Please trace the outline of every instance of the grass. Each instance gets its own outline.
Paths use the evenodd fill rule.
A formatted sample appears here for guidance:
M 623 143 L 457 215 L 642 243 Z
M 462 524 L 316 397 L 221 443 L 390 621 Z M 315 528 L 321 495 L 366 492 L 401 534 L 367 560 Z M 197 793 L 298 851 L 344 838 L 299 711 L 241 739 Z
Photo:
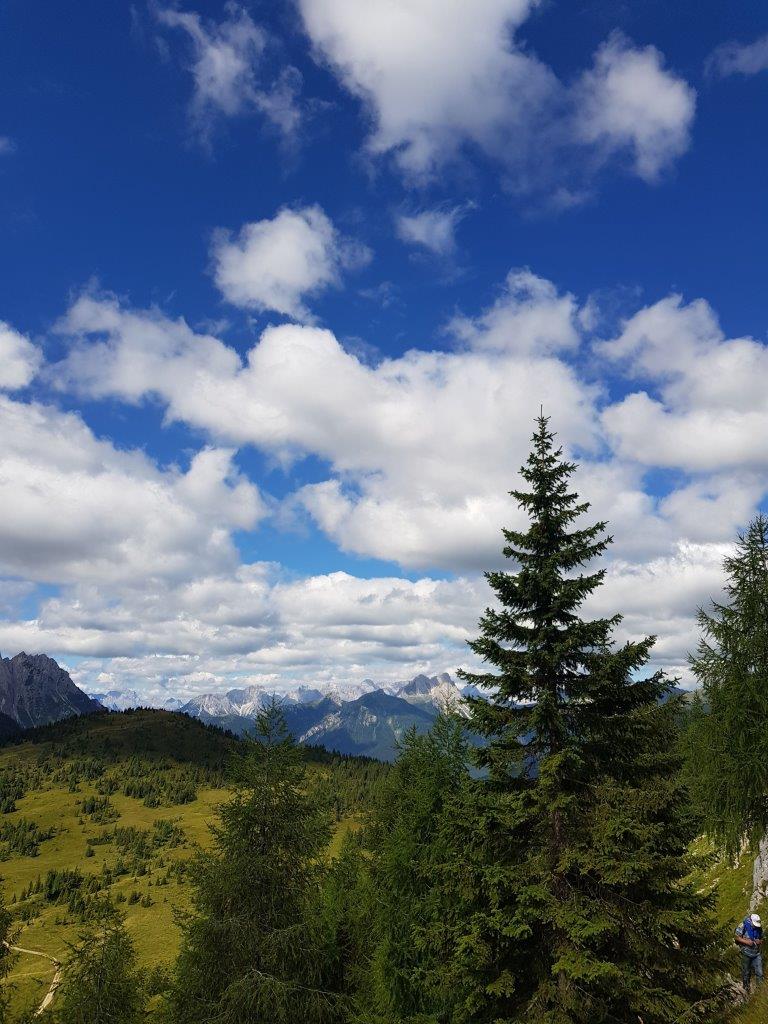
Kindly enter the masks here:
M 13 812 L 0 815 L 0 826 L 28 818 L 43 831 L 54 830 L 54 836 L 41 842 L 36 856 L 13 855 L 0 864 L 5 904 L 18 914 L 31 903 L 21 900 L 22 893 L 50 870 L 79 869 L 85 876 L 100 875 L 105 866 L 113 868 L 120 857 L 128 864 L 131 856 L 121 854 L 114 841 L 99 842 L 100 838 L 122 828 L 149 830 L 161 819 L 170 820 L 185 834 L 183 844 L 152 851 L 145 863 L 146 872 L 118 875 L 107 890 L 125 914 L 125 924 L 134 941 L 141 966 L 171 965 L 178 950 L 180 935 L 174 914 L 188 909 L 190 893 L 183 875 L 177 877 L 172 867 L 210 843 L 209 825 L 216 817 L 217 807 L 231 795 L 224 783 L 223 770 L 237 741 L 198 722 L 165 712 L 145 711 L 73 720 L 33 732 L 29 741 L 0 748 L 0 772 L 44 765 L 42 779 L 19 799 Z M 122 781 L 137 760 L 161 775 L 183 768 L 201 772 L 202 779 L 218 779 L 218 785 L 200 784 L 193 802 L 155 807 L 146 806 L 143 800 L 114 791 L 108 796 L 118 819 L 100 825 L 83 812 L 82 801 L 99 796 L 98 778 L 73 785 L 65 776 L 70 766 L 90 758 L 105 764 L 107 773 Z M 47 953 L 65 963 L 84 926 L 65 904 L 49 904 L 40 896 L 34 900 L 34 917 L 27 922 L 17 921 L 16 944 Z M 53 979 L 54 965 L 41 958 L 18 953 L 11 971 L 11 1019 L 39 1004 Z M 328 855 L 337 853 L 346 832 L 360 827 L 354 813 L 347 813 L 338 825 Z M 355 769 L 347 764 L 338 774 L 342 787 Z M 334 775 L 322 759 L 309 770 Z M 363 764 L 363 775 L 371 770 Z M 158 886 L 158 878 L 169 881 Z M 141 905 L 149 897 L 151 906 Z
M 732 864 L 727 860 L 715 857 L 711 844 L 703 839 L 698 841 L 694 849 L 697 854 L 710 858 L 710 864 L 701 876 L 699 887 L 706 891 L 713 891 L 716 896 L 716 905 L 718 921 L 722 926 L 733 928 L 746 915 L 752 891 L 752 857 L 744 856 L 737 864 Z
M 701 888 L 715 892 L 717 900 L 716 906 L 719 923 L 731 933 L 748 912 L 752 889 L 753 857 L 746 853 L 736 865 L 722 859 L 713 859 L 708 870 L 703 874 Z M 729 1024 L 766 1024 L 768 1020 L 768 984 L 764 989 L 758 992 L 744 1004 L 736 1008 L 728 1017 Z M 739 953 L 735 943 L 732 950 L 732 975 L 738 979 L 740 975 Z M 711 846 L 702 839 L 698 844 L 697 853 L 712 854 Z M 757 909 L 765 916 L 765 908 L 761 906 Z
M 94 826 L 80 816 L 77 801 L 96 791 L 93 786 L 82 785 L 79 793 L 70 793 L 65 787 L 53 785 L 49 789 L 30 793 L 18 802 L 18 810 L 3 819 L 31 818 L 43 827 L 55 827 L 58 835 L 42 844 L 36 857 L 14 857 L 1 865 L 6 903 L 19 896 L 25 887 L 52 868 L 77 867 L 85 874 L 99 874 L 104 864 L 114 864 L 117 854 L 113 844 L 95 845 L 93 857 L 85 857 L 87 837 L 98 837 L 116 826 L 149 829 L 157 819 L 172 818 L 186 834 L 188 844 L 163 854 L 166 863 L 187 859 L 197 845 L 205 846 L 209 839 L 208 824 L 214 818 L 216 808 L 228 795 L 227 789 L 203 789 L 194 802 L 177 807 L 146 808 L 137 800 L 116 794 L 111 799 L 121 818 L 111 825 Z M 137 892 L 140 898 L 150 896 L 153 905 L 145 907 L 139 903 L 120 903 L 126 914 L 126 926 L 134 940 L 140 962 L 148 966 L 173 961 L 178 947 L 179 935 L 173 912 L 188 907 L 188 892 L 183 880 L 155 888 L 153 874 L 120 877 L 109 887 L 113 898 Z M 65 962 L 71 945 L 76 942 L 82 926 L 61 905 L 46 906 L 30 923 L 20 926 L 15 944 L 46 952 Z M 12 1010 L 18 1011 L 40 1001 L 53 976 L 53 964 L 40 958 L 19 954 L 9 979 L 13 985 Z

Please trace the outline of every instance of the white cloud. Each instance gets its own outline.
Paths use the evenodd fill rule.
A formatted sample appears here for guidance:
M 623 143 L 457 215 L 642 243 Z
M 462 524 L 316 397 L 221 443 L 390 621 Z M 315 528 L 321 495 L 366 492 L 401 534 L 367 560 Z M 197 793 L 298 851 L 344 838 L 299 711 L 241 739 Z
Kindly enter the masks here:
M 470 6 L 461 0 L 419 0 L 406 4 L 391 0 L 372 0 L 363 6 L 355 0 L 299 0 L 305 26 L 318 53 L 333 67 L 346 87 L 370 107 L 375 127 L 367 145 L 373 154 L 394 151 L 399 164 L 407 173 L 431 173 L 447 157 L 453 157 L 467 140 L 482 146 L 498 133 L 500 127 L 519 118 L 526 106 L 535 107 L 548 98 L 553 87 L 552 74 L 533 58 L 525 56 L 510 44 L 510 33 L 524 21 L 532 6 L 531 0 L 478 0 Z
M 195 84 L 191 110 L 192 118 L 203 139 L 208 141 L 215 119 L 220 116 L 235 117 L 254 112 L 260 112 L 286 136 L 292 136 L 300 125 L 301 115 L 297 100 L 301 85 L 301 76 L 295 68 L 286 66 L 268 86 L 262 85 L 262 66 L 269 41 L 267 35 L 252 19 L 243 6 L 230 2 L 224 6 L 228 16 L 220 23 L 204 22 L 198 14 L 162 7 L 154 9 L 158 21 L 166 27 L 182 30 L 191 44 L 193 57 L 190 69 Z
M 647 181 L 655 181 L 663 170 L 687 148 L 694 107 L 694 91 L 664 66 L 661 54 L 654 47 L 636 48 L 618 35 L 612 36 L 596 53 L 594 68 L 569 85 L 514 37 L 537 4 L 534 0 L 414 0 L 406 5 L 397 0 L 299 0 L 305 27 L 319 58 L 332 68 L 344 86 L 364 103 L 373 124 L 366 147 L 371 155 L 391 154 L 404 174 L 417 180 L 434 177 L 439 169 L 472 148 L 482 151 L 501 167 L 507 184 L 515 192 L 547 192 L 559 208 L 583 201 L 584 185 L 611 159 L 629 154 L 631 170 Z
M 0 135 L 0 156 L 14 153 L 16 149 L 16 145 L 13 139 L 4 135 Z
M 274 682 L 277 678 L 356 681 L 372 671 L 379 677 L 397 679 L 427 668 L 437 671 L 467 661 L 466 638 L 473 630 L 485 596 L 485 581 L 383 578 L 366 579 L 339 572 L 291 581 L 272 564 L 243 565 L 228 575 L 201 575 L 191 582 L 171 586 L 159 580 L 152 588 L 75 587 L 43 602 L 35 619 L 0 622 L 0 650 L 45 650 L 94 660 L 79 669 L 79 676 L 94 679 L 104 670 L 124 682 L 162 686 L 173 680 L 175 689 L 190 693 L 233 685 L 232 674 L 249 681 Z
M 84 658 L 72 670 L 78 684 L 96 689 L 106 676 L 112 685 L 129 686 L 158 697 L 168 693 L 187 695 L 245 684 L 350 683 L 368 676 L 388 683 L 424 671 L 431 673 L 474 664 L 464 641 L 477 633 L 477 618 L 493 599 L 485 579 L 475 576 L 442 581 L 426 577 L 411 581 L 397 577 L 362 578 L 339 572 L 290 580 L 275 565 L 255 563 L 226 574 L 203 575 L 177 586 L 158 581 L 151 587 L 77 586 L 43 602 L 35 619 L 0 621 L 0 649 L 56 652 L 66 658 Z M 678 543 L 668 555 L 640 564 L 618 560 L 610 565 L 605 584 L 588 602 L 587 614 L 610 615 L 621 609 L 626 615 L 618 634 L 620 639 L 659 633 L 653 665 L 686 674 L 686 655 L 696 642 L 694 609 L 722 595 L 722 557 L 731 550 L 728 545 Z
M 749 44 L 742 44 L 735 42 L 726 43 L 716 49 L 711 55 L 707 63 L 708 69 L 722 77 L 739 74 L 745 76 L 757 74 L 768 69 L 768 33 Z
M 112 296 L 86 295 L 75 301 L 60 326 L 72 345 L 67 359 L 50 369 L 50 380 L 91 396 L 163 403 L 167 418 L 206 432 L 216 445 L 253 445 L 287 468 L 307 454 L 327 466 L 325 479 L 299 488 L 282 503 L 283 522 L 307 515 L 340 549 L 424 570 L 434 566 L 465 574 L 457 581 L 364 581 L 341 573 L 290 581 L 273 567 L 220 566 L 218 551 L 194 571 L 180 554 L 182 584 L 170 589 L 164 582 L 142 590 L 117 579 L 111 597 L 74 581 L 96 580 L 103 567 L 89 576 L 79 565 L 62 578 L 72 585 L 35 621 L 10 623 L 0 645 L 48 647 L 91 658 L 93 671 L 108 670 L 110 651 L 134 660 L 117 673 L 148 673 L 158 686 L 171 676 L 189 691 L 230 686 L 233 678 L 329 680 L 450 668 L 465 661 L 461 644 L 489 596 L 476 571 L 502 563 L 500 527 L 522 525 L 521 514 L 507 492 L 516 485 L 540 403 L 549 412 L 565 446 L 581 462 L 574 488 L 594 503 L 589 517 L 607 518 L 615 539 L 606 583 L 593 608 L 627 612 L 621 636 L 660 634 L 654 663 L 686 673 L 685 657 L 696 641 L 695 608 L 719 592 L 722 554 L 767 492 L 765 443 L 766 346 L 753 339 L 727 339 L 708 303 L 669 296 L 628 318 L 613 340 L 588 343 L 599 321 L 593 309 L 527 270 L 515 270 L 488 309 L 450 321 L 453 344 L 442 351 L 415 349 L 371 365 L 343 347 L 330 331 L 296 323 L 267 328 L 244 359 L 222 342 L 156 310 L 127 309 Z M 232 524 L 226 500 L 199 498 L 192 485 L 176 486 L 177 475 L 149 466 L 182 509 L 192 505 L 211 531 L 217 522 L 227 553 Z M 609 361 L 625 397 L 613 402 L 593 378 L 598 359 Z M 658 494 L 645 478 L 648 466 L 674 469 Z M 226 454 L 211 475 L 221 482 Z
M 214 237 L 212 248 L 215 283 L 226 299 L 234 305 L 259 311 L 273 310 L 300 321 L 313 319 L 303 300 L 340 283 L 342 270 L 358 267 L 368 262 L 371 255 L 367 248 L 342 236 L 318 205 L 296 209 L 282 208 L 275 217 L 244 225 L 236 237 L 220 230 Z
M 6 322 L 0 320 L 0 389 L 12 390 L 24 387 L 31 383 L 42 363 L 42 353 L 31 341 L 15 330 Z
M 557 412 L 558 424 L 571 443 L 588 450 L 597 443 L 594 388 L 581 382 L 573 369 L 549 353 L 574 345 L 575 300 L 559 298 L 553 287 L 525 271 L 511 278 L 506 298 L 483 318 L 464 324 L 466 347 L 460 351 L 413 351 L 370 367 L 345 350 L 329 331 L 295 325 L 267 328 L 243 365 L 231 349 L 157 313 L 122 310 L 114 299 L 80 298 L 61 326 L 76 339 L 68 361 L 55 367 L 55 381 L 99 398 L 109 394 L 133 401 L 155 394 L 167 405 L 167 416 L 206 430 L 222 443 L 253 444 L 284 460 L 310 453 L 330 462 L 334 478 L 325 488 L 303 490 L 297 499 L 343 548 L 418 565 L 465 564 L 497 552 L 507 492 L 525 455 L 533 419 L 541 404 Z M 397 529 L 381 529 L 386 521 L 400 523 Z
M 467 210 L 462 207 L 455 207 L 450 209 L 423 210 L 412 215 L 402 214 L 397 216 L 395 224 L 398 237 L 408 244 L 420 246 L 438 255 L 444 256 L 453 253 L 456 247 L 455 230 L 458 223 Z
M 620 35 L 614 34 L 597 52 L 593 69 L 586 73 L 576 88 L 577 108 L 577 131 L 582 140 L 607 153 L 629 151 L 637 175 L 648 182 L 656 181 L 660 174 L 688 149 L 695 108 L 695 92 L 685 81 L 664 69 L 662 55 L 655 47 L 635 48 Z
M 726 339 L 711 307 L 702 299 L 686 305 L 678 294 L 643 309 L 624 323 L 620 337 L 597 346 L 600 354 L 626 367 L 627 371 L 648 386 L 606 409 L 603 420 L 614 445 L 621 454 L 650 465 L 679 467 L 694 471 L 737 469 L 748 471 L 768 465 L 768 448 L 765 443 L 768 419 L 765 397 L 768 387 L 768 346 L 752 338 Z
M 98 584 L 119 581 L 148 585 L 156 579 L 183 579 L 197 573 L 237 565 L 231 531 L 250 528 L 267 512 L 256 487 L 240 477 L 232 463 L 232 451 L 205 448 L 194 456 L 186 473 L 174 468 L 161 470 L 139 451 L 119 451 L 110 442 L 97 439 L 79 416 L 36 403 L 27 404 L 0 397 L 0 507 L 0 572 L 43 582 L 92 581 Z
M 695 649 L 698 638 L 695 615 L 697 609 L 723 597 L 722 559 L 732 552 L 732 544 L 698 544 L 683 540 L 675 545 L 669 554 L 638 563 L 615 560 L 609 565 L 603 586 L 586 600 L 585 613 L 596 615 L 612 615 L 619 611 L 624 617 L 615 637 L 620 641 L 653 635 L 658 638 L 652 653 L 652 667 L 661 668 L 681 678 L 683 685 L 691 685 L 693 680 L 687 661 L 687 654 Z
M 577 349 L 580 341 L 579 325 L 581 319 L 576 301 L 571 294 L 560 295 L 552 283 L 537 276 L 526 268 L 510 271 L 500 295 L 490 308 L 474 319 L 460 315 L 453 318 L 448 325 L 449 333 L 476 349 L 492 349 L 519 353 L 544 354 Z

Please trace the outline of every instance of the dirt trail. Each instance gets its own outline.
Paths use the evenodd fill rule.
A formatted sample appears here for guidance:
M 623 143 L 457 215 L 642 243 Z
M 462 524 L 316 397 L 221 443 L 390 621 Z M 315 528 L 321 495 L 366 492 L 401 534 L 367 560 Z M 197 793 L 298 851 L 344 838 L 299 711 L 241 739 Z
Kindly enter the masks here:
M 4 941 L 3 943 L 9 950 L 21 953 L 45 958 L 51 962 L 55 968 L 55 972 L 50 986 L 43 1000 L 34 1013 L 36 1017 L 42 1015 L 52 1002 L 56 991 L 61 984 L 62 976 L 62 964 L 54 957 L 41 951 L 29 949 L 10 944 Z

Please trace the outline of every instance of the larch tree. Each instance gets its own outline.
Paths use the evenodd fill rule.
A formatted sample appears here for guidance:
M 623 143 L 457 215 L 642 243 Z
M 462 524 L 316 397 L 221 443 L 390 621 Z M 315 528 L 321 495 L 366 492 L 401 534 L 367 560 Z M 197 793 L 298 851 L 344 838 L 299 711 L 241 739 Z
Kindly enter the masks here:
M 220 808 L 220 821 L 213 828 L 213 846 L 194 860 L 191 867 L 192 913 L 183 923 L 182 945 L 170 1000 L 170 1017 L 178 1024 L 324 1024 L 336 1024 L 342 1016 L 342 1001 L 328 981 L 335 955 L 326 945 L 321 885 L 326 870 L 324 855 L 331 837 L 330 816 L 315 799 L 308 782 L 303 751 L 290 739 L 279 707 L 275 703 L 258 716 L 255 737 L 246 740 L 233 768 L 234 797 Z
M 730 856 L 738 854 L 746 837 L 755 847 L 768 830 L 768 518 L 759 514 L 738 541 L 734 554 L 723 560 L 726 579 L 725 602 L 714 602 L 709 610 L 700 610 L 698 617 L 701 637 L 697 650 L 690 660 L 694 672 L 702 686 L 703 705 L 692 721 L 689 745 L 695 794 L 708 832 Z
M 417 1021 L 426 1024 L 447 1019 L 455 997 L 450 985 L 445 983 L 444 968 L 450 933 L 450 922 L 459 905 L 454 888 L 446 886 L 445 865 L 454 862 L 459 852 L 453 848 L 446 822 L 454 813 L 469 785 L 468 756 L 463 719 L 446 708 L 426 735 L 409 731 L 400 746 L 399 755 L 384 785 L 366 833 L 369 855 L 368 877 L 375 911 L 369 923 L 371 945 L 369 967 L 362 1003 L 370 1015 L 363 1019 L 388 1024 Z
M 671 683 L 659 672 L 643 676 L 654 638 L 616 644 L 613 635 L 621 616 L 586 618 L 580 613 L 585 600 L 602 584 L 606 570 L 583 571 L 609 544 L 604 522 L 581 526 L 589 507 L 570 488 L 575 465 L 563 459 L 545 417 L 539 417 L 532 451 L 521 472 L 528 489 L 510 492 L 530 519 L 528 530 L 505 530 L 504 555 L 515 563 L 515 570 L 485 573 L 497 601 L 480 619 L 480 636 L 469 645 L 489 671 L 460 673 L 464 680 L 487 691 L 487 697 L 470 699 L 472 728 L 487 742 L 476 754 L 483 773 L 471 819 L 464 823 L 465 925 L 455 937 L 454 974 L 463 987 L 461 1008 L 450 1018 L 457 1024 L 510 1024 L 529 1020 L 542 1024 L 662 1024 L 694 1020 L 704 1006 L 709 1014 L 721 979 L 720 939 L 708 896 L 700 895 L 687 878 L 693 865 L 687 849 L 696 832 L 676 753 L 677 729 Z
M 91 910 L 92 919 L 65 964 L 63 985 L 53 1004 L 55 1018 L 63 1024 L 137 1024 L 144 1019 L 146 997 L 137 967 L 135 948 L 119 913 L 108 900 L 103 900 Z

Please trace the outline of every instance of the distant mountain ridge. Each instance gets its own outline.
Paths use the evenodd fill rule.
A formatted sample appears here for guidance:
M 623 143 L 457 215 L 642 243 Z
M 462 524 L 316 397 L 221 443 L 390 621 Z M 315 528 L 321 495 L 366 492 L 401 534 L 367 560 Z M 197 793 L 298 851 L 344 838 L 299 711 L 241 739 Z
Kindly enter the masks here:
M 429 729 L 439 711 L 449 706 L 462 715 L 468 715 L 463 691 L 446 671 L 434 676 L 421 675 L 394 683 L 379 683 L 367 678 L 358 683 L 309 686 L 303 684 L 278 692 L 259 685 L 234 688 L 222 693 L 203 693 L 184 702 L 176 698 L 155 699 L 144 697 L 134 690 L 112 690 L 88 695 L 110 710 L 119 711 L 143 706 L 175 710 L 240 735 L 251 731 L 258 713 L 275 699 L 280 703 L 289 728 L 298 742 L 318 745 L 347 754 L 361 754 L 387 760 L 396 757 L 397 745 L 410 727 L 424 733 Z
M 112 711 L 120 711 L 143 708 L 175 711 L 180 709 L 185 702 L 179 698 L 171 697 L 161 700 L 156 700 L 141 695 L 135 690 L 110 689 L 104 692 L 89 692 L 87 696 L 97 701 L 105 708 Z
M 203 694 L 190 700 L 180 708 L 181 712 L 239 734 L 250 732 L 258 713 L 275 698 L 280 703 L 289 728 L 298 742 L 321 745 L 344 754 L 361 754 L 387 760 L 396 757 L 397 745 L 410 727 L 424 733 L 429 729 L 440 710 L 449 706 L 462 715 L 467 714 L 463 691 L 445 671 L 436 676 L 417 675 L 412 679 L 391 684 L 378 684 L 368 679 L 344 686 L 314 687 L 299 686 L 281 693 L 274 693 L 259 685 L 231 690 L 223 694 Z
M 58 665 L 56 661 L 43 654 L 31 655 L 22 652 L 11 658 L 0 658 L 0 715 L 4 716 L 0 724 L 0 732 L 4 732 L 9 720 L 21 729 L 44 725 L 75 715 L 91 714 L 102 710 L 101 705 L 92 699 L 76 686 L 67 672 Z

